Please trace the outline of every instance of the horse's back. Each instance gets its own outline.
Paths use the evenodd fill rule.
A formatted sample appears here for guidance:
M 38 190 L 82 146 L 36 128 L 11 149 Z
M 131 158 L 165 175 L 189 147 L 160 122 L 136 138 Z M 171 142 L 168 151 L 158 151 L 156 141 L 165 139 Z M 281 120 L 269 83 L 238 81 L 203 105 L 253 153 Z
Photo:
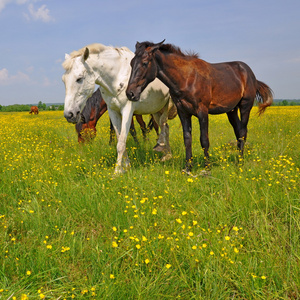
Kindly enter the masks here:
M 241 97 L 255 97 L 256 92 L 257 82 L 256 78 L 252 70 L 246 63 L 239 61 L 233 61 L 231 62 L 227 62 L 211 64 L 212 68 L 211 76 L 214 83 L 216 87 L 229 92 L 240 91 Z

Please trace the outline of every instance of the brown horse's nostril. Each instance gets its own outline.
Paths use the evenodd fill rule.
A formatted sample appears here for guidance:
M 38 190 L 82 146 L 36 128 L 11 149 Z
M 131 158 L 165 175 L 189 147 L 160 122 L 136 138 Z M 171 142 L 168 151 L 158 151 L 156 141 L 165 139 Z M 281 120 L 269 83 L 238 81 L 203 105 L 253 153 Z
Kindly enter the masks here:
M 132 91 L 128 91 L 127 90 L 126 95 L 129 100 L 132 100 L 134 97 L 134 93 Z

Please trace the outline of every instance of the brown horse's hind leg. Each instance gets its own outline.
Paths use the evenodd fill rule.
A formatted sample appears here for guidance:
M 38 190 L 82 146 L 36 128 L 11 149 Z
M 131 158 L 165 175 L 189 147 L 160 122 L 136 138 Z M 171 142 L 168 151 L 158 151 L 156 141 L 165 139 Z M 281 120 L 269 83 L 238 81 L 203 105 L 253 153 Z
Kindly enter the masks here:
M 186 153 L 185 168 L 185 169 L 181 170 L 185 173 L 190 174 L 192 167 L 192 134 L 191 119 L 191 115 L 187 115 L 183 113 L 180 111 L 178 111 L 179 118 L 180 118 L 183 129 L 183 135 Z
M 234 109 L 229 112 L 227 112 L 227 116 L 229 121 L 232 126 L 233 127 L 237 142 L 237 146 L 240 151 L 241 142 L 240 144 L 240 138 L 241 122 L 238 116 L 238 107 L 235 107 Z
M 198 114 L 197 118 L 198 116 L 200 127 L 200 140 L 201 146 L 204 151 L 204 155 L 205 169 L 209 170 L 210 168 L 209 154 L 208 152 L 209 146 L 208 127 L 208 112 L 204 112 L 202 111 Z
M 241 119 L 240 124 L 239 136 L 238 143 L 240 151 L 241 156 L 243 157 L 244 147 L 247 137 L 247 127 L 250 115 L 251 110 L 253 106 L 254 100 L 255 99 L 247 99 L 243 98 L 240 103 L 239 106 Z

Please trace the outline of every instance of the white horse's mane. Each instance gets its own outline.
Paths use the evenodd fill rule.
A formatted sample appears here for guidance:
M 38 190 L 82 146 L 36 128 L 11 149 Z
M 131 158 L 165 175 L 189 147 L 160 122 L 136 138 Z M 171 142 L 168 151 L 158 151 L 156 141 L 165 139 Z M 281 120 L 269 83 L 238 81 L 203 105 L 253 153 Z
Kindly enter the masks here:
M 62 65 L 65 70 L 69 70 L 72 68 L 74 60 L 72 59 L 81 56 L 84 54 L 86 48 L 88 48 L 90 54 L 98 54 L 107 49 L 116 50 L 121 56 L 121 52 L 123 51 L 127 51 L 130 52 L 130 50 L 126 47 L 119 47 L 121 48 L 110 46 L 106 46 L 102 44 L 98 43 L 95 43 L 88 45 L 78 50 L 73 51 L 65 60 L 62 64 Z

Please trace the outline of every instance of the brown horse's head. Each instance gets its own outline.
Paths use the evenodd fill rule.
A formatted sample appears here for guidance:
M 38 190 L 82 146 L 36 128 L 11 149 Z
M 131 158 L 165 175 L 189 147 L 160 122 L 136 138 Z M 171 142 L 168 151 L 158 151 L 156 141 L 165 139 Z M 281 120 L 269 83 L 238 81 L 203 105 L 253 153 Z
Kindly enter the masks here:
M 155 44 L 149 42 L 145 42 L 141 43 L 137 42 L 136 47 L 135 55 L 130 63 L 132 68 L 130 77 L 126 91 L 126 94 L 129 100 L 134 101 L 138 101 L 142 92 L 147 86 L 151 82 L 156 78 L 158 70 L 154 55 L 155 51 L 159 49 L 159 47 L 163 44 L 165 40 L 162 41 L 162 42 Z

